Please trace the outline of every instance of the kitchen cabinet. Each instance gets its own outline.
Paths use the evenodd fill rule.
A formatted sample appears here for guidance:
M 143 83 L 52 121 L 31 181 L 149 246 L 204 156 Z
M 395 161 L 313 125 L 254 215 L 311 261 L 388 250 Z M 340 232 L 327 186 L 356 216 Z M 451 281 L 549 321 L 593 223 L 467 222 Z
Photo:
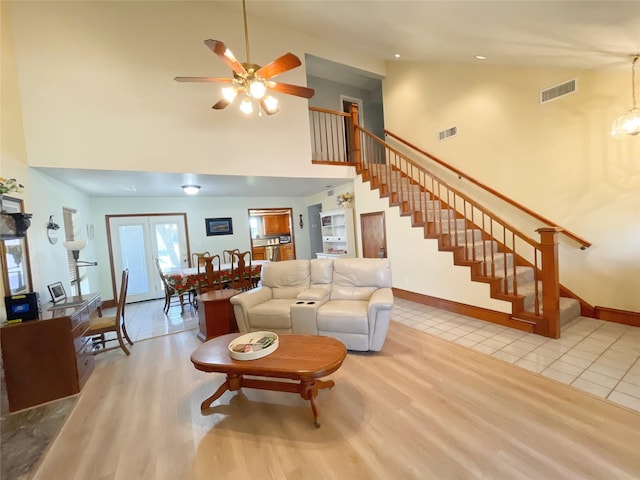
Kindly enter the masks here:
M 267 215 L 263 216 L 264 235 L 271 235 L 286 234 L 290 233 L 289 220 L 289 214 L 282 214 L 280 215 Z
M 294 248 L 292 243 L 287 243 L 289 244 L 281 244 L 280 246 L 280 250 L 281 260 L 294 260 L 295 258 L 295 253 Z
M 355 234 L 353 214 L 353 209 L 348 208 L 330 211 L 320 212 L 322 236 L 323 251 L 317 253 L 317 258 L 356 257 Z
M 263 247 L 253 247 L 252 252 L 252 260 L 266 260 L 265 247 L 261 246 Z

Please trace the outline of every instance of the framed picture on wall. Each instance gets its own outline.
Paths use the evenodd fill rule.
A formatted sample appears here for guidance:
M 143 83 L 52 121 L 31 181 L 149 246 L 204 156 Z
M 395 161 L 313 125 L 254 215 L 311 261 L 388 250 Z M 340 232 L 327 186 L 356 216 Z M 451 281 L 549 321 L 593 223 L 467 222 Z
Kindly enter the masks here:
M 231 217 L 226 217 L 222 218 L 205 218 L 206 234 L 207 236 L 222 235 L 228 235 L 233 234 L 232 219 Z

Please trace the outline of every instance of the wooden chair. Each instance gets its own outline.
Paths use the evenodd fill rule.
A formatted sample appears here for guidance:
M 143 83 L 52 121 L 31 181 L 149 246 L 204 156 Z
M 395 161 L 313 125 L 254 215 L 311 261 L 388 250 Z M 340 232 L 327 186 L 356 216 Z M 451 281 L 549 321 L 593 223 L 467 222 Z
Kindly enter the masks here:
M 251 252 L 249 251 L 239 253 L 233 253 L 232 259 L 231 282 L 231 288 L 243 290 L 248 290 L 253 288 L 253 282 L 251 276 Z
M 200 284 L 198 290 L 199 294 L 205 293 L 212 290 L 219 290 L 223 288 L 221 273 L 221 259 L 219 255 L 215 255 L 211 256 L 203 257 L 205 266 L 204 268 L 206 276 L 206 281 Z
M 223 250 L 222 262 L 226 264 L 228 263 L 231 264 L 233 263 L 233 254 L 235 253 L 240 254 L 240 250 L 238 249 L 235 249 L 231 250 Z
M 155 261 L 156 266 L 162 282 L 165 295 L 165 303 L 163 308 L 164 314 L 168 313 L 168 311 L 171 305 L 171 300 L 174 296 L 178 300 L 182 311 L 184 307 L 184 294 L 179 295 L 176 291 L 167 281 L 160 265 L 158 257 Z
M 204 262 L 202 259 L 202 257 L 210 256 L 210 252 L 206 251 L 207 252 L 197 253 L 193 253 L 192 256 L 192 267 L 196 267 L 201 268 L 199 267 L 204 266 Z
M 127 268 L 122 273 L 120 292 L 115 316 L 103 317 L 95 317 L 90 320 L 90 325 L 87 335 L 95 337 L 94 346 L 102 344 L 102 349 L 93 351 L 98 354 L 101 351 L 110 350 L 115 347 L 105 349 L 106 341 L 118 341 L 120 347 L 126 355 L 131 355 L 123 340 L 123 336 L 131 346 L 133 343 L 128 335 L 125 322 L 125 304 L 128 286 L 128 279 L 129 273 Z M 110 339 L 105 339 L 105 334 L 109 332 L 116 332 L 116 338 Z

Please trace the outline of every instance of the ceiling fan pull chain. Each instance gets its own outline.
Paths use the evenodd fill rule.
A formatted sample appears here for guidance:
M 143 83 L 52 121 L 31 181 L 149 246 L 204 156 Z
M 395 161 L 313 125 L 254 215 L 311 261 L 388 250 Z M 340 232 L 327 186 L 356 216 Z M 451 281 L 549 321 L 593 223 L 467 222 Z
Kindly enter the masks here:
M 243 8 L 244 30 L 245 36 L 246 58 L 247 58 L 246 63 L 251 64 L 249 48 L 249 44 L 248 31 L 247 22 L 246 9 L 245 0 L 242 1 Z

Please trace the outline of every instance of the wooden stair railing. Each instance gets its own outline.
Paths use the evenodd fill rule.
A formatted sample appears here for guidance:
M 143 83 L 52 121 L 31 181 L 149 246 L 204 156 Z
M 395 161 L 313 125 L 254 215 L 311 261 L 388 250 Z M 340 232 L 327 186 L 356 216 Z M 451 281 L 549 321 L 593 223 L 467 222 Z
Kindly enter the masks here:
M 328 156 L 313 156 L 314 163 L 336 163 L 356 166 L 357 172 L 375 188 L 379 189 L 380 197 L 387 197 L 390 205 L 399 207 L 401 216 L 410 216 L 413 227 L 423 228 L 425 238 L 437 239 L 439 248 L 453 252 L 455 264 L 469 266 L 473 280 L 488 283 L 492 297 L 511 302 L 513 318 L 532 324 L 534 332 L 553 338 L 560 338 L 559 290 L 557 250 L 559 227 L 552 225 L 539 229 L 540 242 L 534 240 L 433 173 L 358 125 L 357 106 L 353 106 L 349 121 L 344 113 L 312 108 L 310 114 L 319 116 L 312 123 L 312 144 L 325 145 L 324 153 L 339 145 L 349 153 L 337 157 L 337 162 Z M 532 292 L 518 291 L 518 283 L 526 279 L 533 285 Z M 343 142 L 329 139 L 334 134 L 346 136 Z M 349 126 L 353 129 L 354 135 L 348 138 Z M 336 126 L 345 125 L 346 131 Z M 338 120 L 329 120 L 332 115 Z
M 593 244 L 575 234 L 561 227 L 550 220 L 524 206 L 510 198 L 450 165 L 437 157 L 425 151 L 399 136 L 388 130 L 384 129 L 385 134 L 393 139 L 435 162 L 464 179 L 474 184 L 487 192 L 519 210 L 551 227 L 559 228 L 561 234 L 571 239 L 580 245 L 580 249 L 584 250 Z

